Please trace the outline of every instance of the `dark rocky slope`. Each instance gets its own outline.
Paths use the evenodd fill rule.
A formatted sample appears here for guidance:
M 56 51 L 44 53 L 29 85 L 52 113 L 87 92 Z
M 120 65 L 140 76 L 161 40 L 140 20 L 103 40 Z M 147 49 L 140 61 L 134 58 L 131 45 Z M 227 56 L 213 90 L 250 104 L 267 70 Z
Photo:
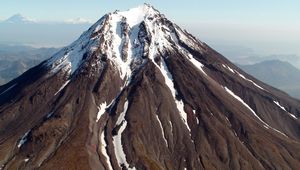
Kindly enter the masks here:
M 174 169 L 296 169 L 300 167 L 300 130 L 299 126 L 300 102 L 291 98 L 286 94 L 260 82 L 242 71 L 204 43 L 197 40 L 191 35 L 168 20 L 160 13 L 148 5 L 144 5 L 126 12 L 115 12 L 104 16 L 76 41 L 56 54 L 50 59 L 31 69 L 16 79 L 0 87 L 0 164 L 3 169 Z

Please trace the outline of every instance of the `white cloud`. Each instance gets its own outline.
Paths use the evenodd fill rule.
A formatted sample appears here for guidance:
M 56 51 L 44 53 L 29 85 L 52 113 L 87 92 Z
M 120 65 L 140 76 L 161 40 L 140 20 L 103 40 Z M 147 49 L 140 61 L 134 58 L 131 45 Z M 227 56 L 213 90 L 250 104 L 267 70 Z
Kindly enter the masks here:
M 69 19 L 65 21 L 65 23 L 74 24 L 91 24 L 92 22 L 92 21 L 82 18 L 77 18 L 75 19 Z

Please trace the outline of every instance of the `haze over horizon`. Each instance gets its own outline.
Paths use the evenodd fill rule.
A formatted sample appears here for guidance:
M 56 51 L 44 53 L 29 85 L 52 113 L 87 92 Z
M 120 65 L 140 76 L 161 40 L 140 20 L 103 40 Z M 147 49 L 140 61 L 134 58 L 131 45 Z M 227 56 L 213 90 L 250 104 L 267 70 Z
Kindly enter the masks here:
M 214 0 L 212 1 L 162 1 L 154 0 L 152 1 L 143 1 L 152 5 L 161 12 L 196 36 L 201 40 L 213 46 L 238 46 L 247 47 L 253 50 L 260 55 L 285 54 L 295 54 L 300 55 L 300 50 L 298 47 L 300 43 L 300 23 L 295 22 L 300 14 L 298 9 L 300 2 L 295 0 L 282 1 L 274 0 L 243 2 L 237 0 L 221 1 Z M 87 2 L 83 2 L 78 0 L 72 1 L 68 0 L 63 2 L 56 0 L 47 0 L 40 2 L 32 0 L 24 1 L 18 0 L 2 2 L 0 9 L 2 12 L 0 15 L 0 20 L 4 20 L 15 14 L 19 14 L 37 21 L 58 22 L 68 21 L 72 22 L 77 20 L 95 22 L 106 13 L 118 10 L 126 10 L 142 4 L 143 2 L 137 0 L 125 2 L 111 3 L 102 0 L 92 0 Z M 82 27 L 81 31 L 73 32 L 72 38 L 76 39 L 86 27 Z M 65 41 L 62 45 L 68 45 Z M 52 30 L 43 30 L 46 32 Z

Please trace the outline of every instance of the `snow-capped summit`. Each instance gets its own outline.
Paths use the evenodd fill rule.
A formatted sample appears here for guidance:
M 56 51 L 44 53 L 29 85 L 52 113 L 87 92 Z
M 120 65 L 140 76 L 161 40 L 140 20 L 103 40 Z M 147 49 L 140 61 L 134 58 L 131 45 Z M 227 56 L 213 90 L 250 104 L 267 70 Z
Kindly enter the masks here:
M 37 22 L 33 19 L 22 16 L 24 15 L 18 14 L 16 14 L 12 16 L 11 17 L 4 21 L 3 21 L 4 23 L 17 24 L 26 24 L 33 23 Z
M 91 54 L 97 51 L 101 51 L 102 56 L 104 53 L 114 64 L 118 68 L 122 79 L 130 77 L 133 70 L 149 59 L 153 61 L 156 54 L 166 51 L 166 49 L 170 49 L 174 46 L 181 50 L 182 53 L 190 55 L 188 51 L 184 49 L 182 45 L 185 44 L 192 49 L 202 50 L 202 47 L 197 44 L 202 43 L 180 28 L 175 24 L 167 19 L 157 10 L 147 4 L 145 4 L 122 12 L 118 11 L 107 14 L 98 21 L 76 41 L 69 46 L 63 49 L 52 58 L 48 63 L 54 72 L 61 69 L 70 70 L 70 73 L 74 73 L 83 62 L 82 57 L 85 54 Z M 199 61 L 189 58 L 198 68 L 203 66 Z M 100 62 L 94 62 L 95 65 Z
M 144 5 L 139 6 L 135 8 L 132 8 L 126 11 L 120 12 L 121 11 L 116 11 L 111 15 L 113 16 L 121 18 L 125 18 L 126 21 L 130 27 L 132 27 L 142 22 L 143 21 L 148 21 L 146 20 L 147 18 L 145 17 L 155 17 L 155 15 L 159 15 L 159 12 L 153 8 L 153 7 L 148 4 L 144 4 Z

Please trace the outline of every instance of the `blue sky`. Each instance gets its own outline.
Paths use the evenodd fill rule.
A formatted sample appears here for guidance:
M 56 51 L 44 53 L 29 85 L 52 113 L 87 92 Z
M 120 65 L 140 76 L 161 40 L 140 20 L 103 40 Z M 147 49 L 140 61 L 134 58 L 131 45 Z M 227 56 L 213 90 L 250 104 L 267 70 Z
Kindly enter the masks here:
M 229 44 L 247 46 L 252 48 L 256 48 L 262 53 L 295 53 L 300 54 L 300 26 L 299 18 L 300 14 L 300 0 L 236 0 L 179 0 L 160 0 L 144 1 L 132 0 L 128 1 L 88 0 L 86 1 L 80 0 L 3 0 L 0 4 L 0 20 L 4 20 L 14 14 L 19 13 L 27 17 L 33 18 L 40 21 L 62 21 L 79 17 L 87 19 L 94 22 L 107 12 L 111 12 L 117 9 L 124 10 L 137 6 L 145 2 L 151 4 L 170 19 L 194 34 L 202 40 L 211 43 Z
M 245 22 L 266 22 L 271 23 L 275 22 L 292 23 L 299 19 L 300 13 L 300 1 L 296 0 L 247 0 L 194 0 L 186 1 L 164 0 L 141 1 L 135 0 L 122 1 L 92 0 L 85 1 L 79 0 L 10 0 L 2 0 L 0 7 L 0 18 L 4 19 L 16 13 L 20 13 L 26 16 L 40 20 L 63 20 L 73 18 L 82 17 L 91 20 L 96 20 L 104 14 L 117 9 L 124 10 L 136 6 L 145 2 L 152 4 L 158 9 L 169 17 L 179 21 L 192 22 L 196 20 L 209 21 L 227 21 L 244 23 Z

